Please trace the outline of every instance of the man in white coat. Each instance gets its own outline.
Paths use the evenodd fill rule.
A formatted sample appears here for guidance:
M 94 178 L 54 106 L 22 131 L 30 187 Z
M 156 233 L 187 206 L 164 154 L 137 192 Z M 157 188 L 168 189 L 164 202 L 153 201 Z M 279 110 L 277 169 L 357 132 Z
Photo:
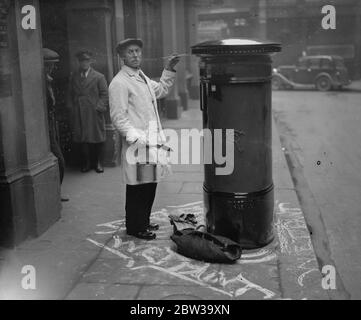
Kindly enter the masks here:
M 124 64 L 109 86 L 109 96 L 110 114 L 113 124 L 122 136 L 122 151 L 121 168 L 123 176 L 123 180 L 126 185 L 126 223 L 127 233 L 141 239 L 150 240 L 157 238 L 154 232 L 159 229 L 158 225 L 150 223 L 150 216 L 155 197 L 157 184 L 164 174 L 167 164 L 160 160 L 159 151 L 156 147 L 148 147 L 147 159 L 142 159 L 142 162 L 146 160 L 155 165 L 156 174 L 147 180 L 141 179 L 137 173 L 137 162 L 141 162 L 139 158 L 142 150 L 146 150 L 146 146 L 164 145 L 165 140 L 157 108 L 157 100 L 166 96 L 173 85 L 176 77 L 176 72 L 174 68 L 180 60 L 178 56 L 173 55 L 168 61 L 159 82 L 150 79 L 141 71 L 143 41 L 139 39 L 126 39 L 117 45 L 117 52 Z M 133 152 L 136 148 L 138 153 Z

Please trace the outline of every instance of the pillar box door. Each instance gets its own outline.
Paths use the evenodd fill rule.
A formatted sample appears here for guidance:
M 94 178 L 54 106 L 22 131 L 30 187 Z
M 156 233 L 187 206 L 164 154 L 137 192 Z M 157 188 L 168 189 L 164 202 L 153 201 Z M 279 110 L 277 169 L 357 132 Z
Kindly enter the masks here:
M 211 144 L 213 152 L 221 146 L 223 155 L 228 147 L 234 148 L 234 156 L 232 160 L 233 171 L 229 174 L 224 175 L 217 172 L 219 168 L 215 160 L 215 151 L 212 156 L 212 163 L 205 165 L 204 196 L 207 226 L 209 232 L 227 237 L 239 243 L 245 248 L 257 248 L 269 244 L 273 239 L 273 215 L 274 199 L 272 173 L 271 86 L 272 70 L 270 54 L 281 50 L 281 45 L 274 43 L 240 39 L 229 39 L 227 40 L 205 42 L 192 47 L 192 53 L 201 58 L 200 67 L 201 106 L 203 112 L 203 123 L 205 129 L 209 129 L 212 134 Z M 216 131 L 221 132 L 222 140 L 216 139 L 217 135 Z M 234 129 L 233 133 L 227 132 L 227 129 Z

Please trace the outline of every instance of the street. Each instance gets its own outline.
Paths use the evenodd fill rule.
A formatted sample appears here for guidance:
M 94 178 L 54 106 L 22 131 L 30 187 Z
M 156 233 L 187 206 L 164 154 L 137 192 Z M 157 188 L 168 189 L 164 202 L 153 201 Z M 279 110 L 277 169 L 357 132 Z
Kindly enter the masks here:
M 354 299 L 361 299 L 361 283 L 360 279 L 361 269 L 361 210 L 360 206 L 361 164 L 361 129 L 360 125 L 361 119 L 360 91 L 356 89 L 350 89 L 341 92 L 333 91 L 327 93 L 314 91 L 275 91 L 273 95 L 273 105 L 274 115 L 286 156 L 288 160 L 291 173 L 311 235 L 316 254 L 322 264 L 328 264 L 333 261 L 339 274 L 338 284 L 343 286 L 344 293 Z

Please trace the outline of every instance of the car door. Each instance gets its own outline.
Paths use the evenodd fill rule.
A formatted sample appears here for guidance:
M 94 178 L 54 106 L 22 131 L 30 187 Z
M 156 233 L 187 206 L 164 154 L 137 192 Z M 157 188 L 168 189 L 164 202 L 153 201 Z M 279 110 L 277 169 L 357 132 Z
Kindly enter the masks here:
M 310 84 L 314 84 L 315 80 L 320 72 L 321 72 L 321 68 L 320 63 L 321 65 L 321 59 L 319 58 L 313 58 L 309 60 L 308 69 L 307 81 L 306 83 Z
M 305 58 L 301 58 L 300 57 L 299 62 L 294 72 L 294 82 L 298 83 L 303 84 L 307 83 L 308 75 L 308 71 L 309 59 Z

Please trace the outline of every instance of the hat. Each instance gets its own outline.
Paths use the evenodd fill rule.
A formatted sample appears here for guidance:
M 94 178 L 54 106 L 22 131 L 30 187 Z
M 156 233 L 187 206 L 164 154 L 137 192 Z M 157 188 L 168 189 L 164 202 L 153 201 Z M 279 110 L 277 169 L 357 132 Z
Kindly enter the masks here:
M 119 54 L 126 48 L 131 45 L 137 45 L 141 48 L 143 48 L 143 41 L 140 39 L 133 38 L 129 38 L 124 40 L 120 42 L 119 42 L 116 48 L 117 53 Z
M 59 62 L 60 58 L 59 54 L 56 52 L 47 48 L 43 48 L 43 57 L 45 62 Z
M 82 51 L 77 52 L 75 56 L 81 61 L 86 60 L 91 60 L 93 55 L 90 51 L 86 50 L 80 50 Z

